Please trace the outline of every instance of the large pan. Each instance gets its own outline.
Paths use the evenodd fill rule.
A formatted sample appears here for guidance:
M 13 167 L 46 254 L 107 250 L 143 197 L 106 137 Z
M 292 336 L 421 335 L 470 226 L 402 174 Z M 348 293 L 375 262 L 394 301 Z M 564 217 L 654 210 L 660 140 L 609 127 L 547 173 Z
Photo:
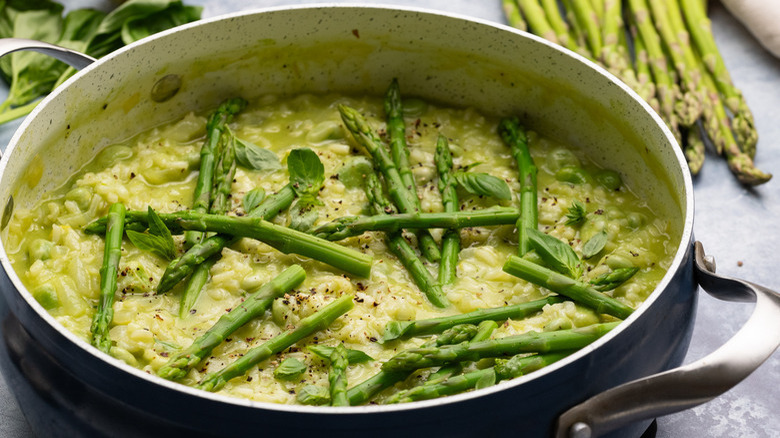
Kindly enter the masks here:
M 595 160 L 621 171 L 642 196 L 655 198 L 679 224 L 682 234 L 672 266 L 650 297 L 625 323 L 589 347 L 539 372 L 490 388 L 441 399 L 402 405 L 341 408 L 286 406 L 232 399 L 191 389 L 136 370 L 100 352 L 64 329 L 35 301 L 14 272 L 4 251 L 0 252 L 0 286 L 11 313 L 5 318 L 3 332 L 10 360 L 3 360 L 5 374 L 20 385 L 21 403 L 29 419 L 44 414 L 29 408 L 24 392 L 44 394 L 44 404 L 58 406 L 64 414 L 32 425 L 41 436 L 233 436 L 250 433 L 398 436 L 633 436 L 646 427 L 648 419 L 703 403 L 733 386 L 765 360 L 780 343 L 780 295 L 759 286 L 714 275 L 714 263 L 692 237 L 693 191 L 687 167 L 674 139 L 658 117 L 629 89 L 594 64 L 531 35 L 481 21 L 411 9 L 327 6 L 268 9 L 204 21 L 151 37 L 89 65 L 41 104 L 16 133 L 0 163 L 0 198 L 6 219 L 16 205 L 29 205 L 108 144 L 191 111 L 211 108 L 227 95 L 257 96 L 269 92 L 326 91 L 380 93 L 391 78 L 398 77 L 408 92 L 452 105 L 468 105 L 496 114 L 520 114 L 536 131 L 587 149 Z M 694 316 L 697 283 L 716 297 L 734 301 L 758 301 L 755 313 L 740 332 L 713 355 L 678 369 L 688 347 Z M 182 82 L 174 97 L 161 100 L 153 91 L 161 79 L 172 74 Z M 43 166 L 43 178 L 33 190 L 21 182 L 32 162 Z M 34 50 L 52 51 L 70 62 L 88 64 L 90 60 L 38 45 Z M 28 43 L 7 42 L 6 51 L 19 50 Z

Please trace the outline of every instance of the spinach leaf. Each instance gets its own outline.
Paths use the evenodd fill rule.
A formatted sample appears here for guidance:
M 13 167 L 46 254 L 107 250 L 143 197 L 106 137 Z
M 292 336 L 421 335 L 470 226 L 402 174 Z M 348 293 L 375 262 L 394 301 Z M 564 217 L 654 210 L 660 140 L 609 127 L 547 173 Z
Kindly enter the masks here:
M 590 282 L 594 288 L 602 292 L 614 289 L 629 280 L 640 269 L 637 267 L 631 267 L 629 268 L 620 268 L 610 272 L 601 275 Z
M 608 236 L 606 232 L 602 230 L 593 236 L 583 245 L 582 252 L 584 258 L 590 258 L 596 255 L 602 251 L 608 241 Z
M 554 237 L 532 228 L 527 229 L 530 244 L 548 267 L 573 279 L 578 279 L 582 273 L 582 265 L 580 259 L 569 245 Z
M 287 161 L 288 170 L 290 175 L 290 181 L 294 190 L 298 196 L 302 197 L 307 194 L 315 196 L 324 183 L 325 178 L 323 165 L 316 153 L 307 148 L 293 149 L 288 156 Z
M 260 147 L 252 143 L 236 138 L 235 147 L 236 160 L 238 164 L 248 169 L 261 171 L 268 170 L 276 170 L 282 168 L 280 161 L 276 154 L 271 151 Z
M 243 206 L 244 210 L 248 213 L 259 205 L 265 198 L 266 193 L 264 189 L 258 187 L 247 192 L 243 199 Z
M 493 197 L 504 200 L 511 200 L 511 191 L 507 183 L 503 180 L 494 176 L 484 173 L 477 173 L 458 171 L 453 174 L 456 182 L 462 187 L 470 193 L 480 195 Z
M 168 260 L 175 258 L 176 254 L 175 246 L 170 231 L 151 207 L 148 207 L 148 217 L 149 229 L 147 234 L 132 230 L 127 230 L 126 233 L 132 243 L 141 250 L 148 251 Z
M 375 360 L 373 358 L 362 351 L 351 349 L 347 349 L 347 357 L 349 364 L 356 364 Z M 322 359 L 329 360 L 330 357 L 335 349 L 334 347 L 325 346 L 323 345 L 313 345 L 306 348 L 310 351 Z

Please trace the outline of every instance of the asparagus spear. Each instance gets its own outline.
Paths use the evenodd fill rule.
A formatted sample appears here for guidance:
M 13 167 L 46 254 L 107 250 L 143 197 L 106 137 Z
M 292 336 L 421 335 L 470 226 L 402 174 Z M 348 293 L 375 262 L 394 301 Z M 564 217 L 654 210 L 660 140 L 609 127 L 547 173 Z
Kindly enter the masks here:
M 751 158 L 755 158 L 756 145 L 758 137 L 753 121 L 753 116 L 740 90 L 734 85 L 721 55 L 718 49 L 711 31 L 711 23 L 706 14 L 705 7 L 699 0 L 680 0 L 680 4 L 689 31 L 707 69 L 714 77 L 717 88 L 723 95 L 725 104 L 734 116 L 732 124 L 740 149 Z
M 524 20 L 520 12 L 519 7 L 516 0 L 502 0 L 502 6 L 509 25 L 518 29 L 525 31 L 528 29 L 527 23 Z
M 527 136 L 524 128 L 519 123 L 517 118 L 503 119 L 498 126 L 499 133 L 504 142 L 509 146 L 517 164 L 519 172 L 519 180 L 521 189 L 520 206 L 521 217 L 517 224 L 519 236 L 519 253 L 522 257 L 531 249 L 526 230 L 538 228 L 537 185 L 537 169 L 528 149 Z
M 349 294 L 340 297 L 313 314 L 301 320 L 296 329 L 285 331 L 259 346 L 249 350 L 239 359 L 217 372 L 208 374 L 199 384 L 197 388 L 213 392 L 219 390 L 230 380 L 246 373 L 250 368 L 259 363 L 282 351 L 316 332 L 327 328 L 339 317 L 348 311 L 354 306 L 353 295 Z
M 545 12 L 542 8 L 538 0 L 517 0 L 516 2 L 520 10 L 527 21 L 530 28 L 534 33 L 556 44 L 564 44 L 559 41 L 557 32 L 553 28 L 550 22 L 548 22 Z
M 560 14 L 560 10 L 557 0 L 539 0 L 551 27 L 555 30 L 559 43 L 565 47 L 582 55 L 588 58 L 593 58 L 587 47 L 579 45 L 572 34 L 571 30 Z
M 217 261 L 217 256 L 211 256 L 195 266 L 191 271 L 192 272 L 183 292 L 180 299 L 179 310 L 179 317 L 184 318 L 191 312 L 203 288 L 208 281 L 210 270 Z M 194 248 L 203 244 L 195 244 Z M 158 292 L 159 294 L 159 285 Z
M 605 313 L 624 320 L 633 312 L 632 308 L 615 299 L 603 294 L 587 284 L 568 277 L 529 261 L 516 256 L 510 256 L 503 267 L 504 271 L 508 273 L 567 297 L 594 310 L 599 313 Z
M 403 351 L 383 364 L 382 369 L 389 371 L 412 371 L 417 369 L 443 365 L 454 362 L 467 361 L 475 361 L 483 358 L 507 356 L 523 353 L 542 353 L 578 349 L 590 344 L 614 328 L 618 323 L 611 323 L 597 324 L 582 328 L 539 333 L 531 332 L 519 335 L 478 342 L 465 342 L 455 345 L 449 345 L 440 347 L 420 348 Z
M 251 320 L 263 314 L 271 305 L 274 299 L 287 293 L 300 284 L 306 278 L 305 270 L 296 264 L 286 269 L 269 282 L 252 293 L 239 305 L 223 316 L 207 331 L 187 348 L 178 353 L 169 360 L 167 364 L 160 368 L 157 374 L 162 377 L 175 380 L 183 378 L 192 367 L 196 365 L 231 334 Z
M 458 198 L 454 180 L 451 174 L 453 165 L 452 156 L 446 137 L 439 135 L 437 142 L 435 156 L 435 160 L 439 177 L 438 188 L 441 194 L 444 211 L 448 213 L 454 213 L 458 212 Z M 439 267 L 439 283 L 443 285 L 451 284 L 455 281 L 458 257 L 460 250 L 460 236 L 458 230 L 454 228 L 448 228 L 444 233 L 442 237 L 442 254 Z M 510 223 L 516 223 L 516 219 Z
M 112 343 L 108 332 L 113 316 L 113 304 L 117 287 L 117 274 L 121 251 L 125 210 L 125 206 L 120 203 L 113 203 L 109 210 L 105 235 L 105 243 L 103 263 L 100 272 L 101 277 L 100 290 L 100 297 L 97 309 L 92 321 L 91 328 L 92 337 L 91 341 L 94 346 L 106 353 L 110 351 Z
M 347 393 L 349 401 L 352 406 L 364 404 L 380 392 L 398 382 L 405 380 L 411 373 L 407 371 L 390 371 L 382 369 L 378 373 L 355 386 L 349 389 Z M 478 330 L 474 325 L 458 325 L 451 328 L 442 333 L 439 337 L 423 344 L 420 348 L 427 348 L 459 343 L 470 340 L 477 334 Z
M 247 102 L 240 98 L 233 98 L 225 101 L 211 114 L 207 123 L 207 137 L 200 151 L 201 160 L 198 178 L 193 196 L 193 211 L 201 213 L 207 212 L 211 202 L 211 193 L 215 168 L 215 157 L 223 130 L 232 117 L 246 106 Z M 193 231 L 185 234 L 185 244 L 188 248 L 203 239 L 203 233 Z
M 383 338 L 383 342 L 415 336 L 423 336 L 442 332 L 454 326 L 462 324 L 475 324 L 486 320 L 499 321 L 510 319 L 520 319 L 541 311 L 545 306 L 563 302 L 562 297 L 550 296 L 542 299 L 524 303 L 494 308 L 481 309 L 467 313 L 444 317 L 412 321 L 392 321 L 386 325 Z
M 403 115 L 403 108 L 398 81 L 394 77 L 386 93 L 384 104 L 387 122 L 387 129 L 393 161 L 397 168 L 401 179 L 406 189 L 414 202 L 415 212 L 421 211 L 421 204 L 417 192 L 415 179 L 411 171 L 408 148 L 406 141 L 406 130 Z M 418 245 L 423 255 L 430 261 L 438 261 L 441 256 L 438 246 L 428 230 L 417 230 L 416 234 L 418 239 Z
M 447 307 L 449 303 L 440 286 L 427 269 L 409 244 L 400 232 L 390 232 L 386 234 L 386 243 L 391 252 L 398 258 L 410 275 L 417 286 L 426 296 L 431 303 L 438 307 Z M 381 183 L 376 174 L 371 173 L 366 175 L 365 190 L 369 203 L 376 213 L 392 211 L 392 205 L 384 196 Z
M 347 354 L 347 350 L 341 342 L 336 347 L 330 357 L 331 368 L 328 377 L 330 386 L 331 406 L 349 406 L 349 401 L 347 397 L 347 379 L 346 372 L 348 364 Z
M 479 322 L 476 335 L 469 342 L 479 342 L 489 340 L 494 330 L 498 328 L 498 324 L 494 321 L 490 320 Z M 443 367 L 429 375 L 426 381 L 431 382 L 438 380 L 444 380 L 460 372 L 463 368 L 464 364 L 451 364 Z
M 157 289 L 157 293 L 167 292 L 196 269 L 203 275 L 201 266 L 213 256 L 220 253 L 222 249 L 235 243 L 239 238 L 224 234 L 217 234 L 206 239 L 202 242 L 193 246 L 179 258 L 167 267 L 161 278 Z M 260 218 L 269 221 L 284 209 L 288 208 L 295 198 L 295 192 L 289 183 L 277 193 L 268 197 L 259 205 L 248 213 L 246 217 Z M 185 312 L 189 311 L 194 303 L 190 303 Z
M 512 365 L 499 365 L 451 377 L 445 380 L 429 381 L 422 385 L 397 394 L 388 403 L 404 403 L 413 401 L 426 400 L 459 393 L 467 391 L 487 382 L 491 385 L 500 381 L 512 379 L 542 368 L 559 360 L 571 354 L 570 351 L 531 355 L 530 356 L 520 355 L 514 356 L 508 360 Z
M 520 212 L 517 208 L 503 207 L 493 207 L 488 209 L 478 210 L 445 212 L 439 213 L 387 214 L 379 214 L 371 216 L 345 216 L 320 226 L 311 233 L 316 236 L 331 241 L 340 240 L 360 235 L 367 231 L 399 232 L 404 229 L 417 228 L 458 228 L 497 225 L 514 224 L 520 217 Z
M 574 18 L 584 35 L 585 40 L 590 51 L 595 59 L 601 59 L 603 43 L 601 37 L 601 33 L 599 30 L 598 15 L 588 0 L 565 0 L 568 7 L 574 14 Z
M 188 211 L 173 213 L 163 213 L 158 215 L 172 232 L 179 232 L 183 230 L 192 230 L 214 232 L 259 240 L 286 254 L 293 253 L 312 258 L 360 277 L 368 277 L 371 269 L 372 257 L 349 248 L 285 227 L 273 224 L 260 218 L 248 217 L 237 217 L 197 213 Z M 128 212 L 134 221 L 139 222 L 146 220 L 146 212 Z M 84 230 L 100 229 L 99 225 L 93 223 Z

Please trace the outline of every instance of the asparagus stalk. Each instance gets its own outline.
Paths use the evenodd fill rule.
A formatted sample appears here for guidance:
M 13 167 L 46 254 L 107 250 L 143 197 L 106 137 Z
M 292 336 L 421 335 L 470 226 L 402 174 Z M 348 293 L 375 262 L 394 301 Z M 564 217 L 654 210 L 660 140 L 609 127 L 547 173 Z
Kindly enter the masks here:
M 454 180 L 451 174 L 453 165 L 452 156 L 446 137 L 439 135 L 436 147 L 435 160 L 439 177 L 438 188 L 441 194 L 444 212 L 449 213 L 458 213 L 458 198 Z M 460 236 L 458 230 L 454 228 L 447 228 L 442 237 L 442 253 L 439 268 L 439 283 L 443 285 L 451 284 L 455 281 L 460 245 Z M 516 219 L 510 223 L 515 223 Z
M 632 308 L 615 299 L 608 296 L 598 291 L 588 284 L 575 280 L 529 261 L 516 256 L 510 256 L 502 269 L 508 273 L 567 297 L 594 310 L 599 313 L 605 313 L 624 320 L 633 312 Z
M 440 286 L 427 269 L 409 244 L 400 232 L 388 232 L 386 236 L 386 243 L 391 252 L 396 256 L 408 272 L 417 286 L 426 296 L 431 303 L 438 307 L 447 307 L 449 303 Z M 370 204 L 376 213 L 392 211 L 392 205 L 384 196 L 381 183 L 376 174 L 370 173 L 366 177 L 365 191 Z
M 582 55 L 588 58 L 592 57 L 591 53 L 584 46 L 578 45 L 576 40 L 572 34 L 571 30 L 560 14 L 560 10 L 557 0 L 540 0 L 541 6 L 551 27 L 555 30 L 559 43 L 565 47 Z
M 239 112 L 246 106 L 247 102 L 240 98 L 233 98 L 225 101 L 211 114 L 207 123 L 207 137 L 201 149 L 200 155 L 201 159 L 198 178 L 193 196 L 193 204 L 192 211 L 202 213 L 207 212 L 211 202 L 211 196 L 215 167 L 216 154 L 222 133 L 232 116 Z M 192 231 L 185 234 L 185 246 L 189 248 L 203 239 L 203 233 Z
M 701 130 L 698 124 L 687 129 L 686 136 L 686 143 L 684 149 L 684 153 L 689 166 L 690 170 L 693 175 L 697 175 L 700 171 L 703 165 L 705 158 L 705 144 L 701 134 Z
M 590 51 L 595 59 L 601 59 L 603 44 L 599 27 L 598 15 L 591 4 L 589 0 L 566 0 L 567 7 L 574 13 L 574 18 L 578 24 L 579 28 L 583 32 L 585 40 Z
M 372 257 L 354 250 L 320 238 L 285 227 L 273 224 L 260 218 L 250 217 L 237 217 L 197 213 L 188 211 L 173 213 L 163 213 L 158 215 L 172 232 L 179 232 L 183 230 L 192 230 L 221 233 L 238 237 L 246 237 L 259 240 L 286 254 L 293 253 L 312 258 L 357 276 L 368 277 L 371 269 Z M 146 212 L 133 211 L 131 215 L 133 220 L 137 222 L 146 221 Z M 84 230 L 100 229 L 97 225 L 93 227 L 89 226 Z
M 537 184 L 537 168 L 530 154 L 528 147 L 526 131 L 519 123 L 517 118 L 503 119 L 498 126 L 499 133 L 504 142 L 509 146 L 517 164 L 519 172 L 519 180 L 521 189 L 520 202 L 521 217 L 517 224 L 519 237 L 519 253 L 522 257 L 531 249 L 526 229 L 536 229 L 538 225 Z
M 559 41 L 557 32 L 553 28 L 550 22 L 548 22 L 545 12 L 542 8 L 538 0 L 517 0 L 517 4 L 528 23 L 532 32 L 556 44 L 562 44 L 564 43 Z
M 161 278 L 156 293 L 163 293 L 168 291 L 185 278 L 196 270 L 202 275 L 202 265 L 213 256 L 220 253 L 222 249 L 231 245 L 240 239 L 226 234 L 217 234 L 206 239 L 202 242 L 193 246 L 184 254 L 167 267 Z M 247 217 L 260 218 L 269 221 L 283 210 L 289 207 L 295 197 L 295 192 L 289 183 L 277 193 L 268 197 L 259 205 L 247 214 Z M 186 314 L 195 302 L 188 299 L 189 305 L 181 308 Z M 187 296 L 186 292 L 183 297 Z
M 406 129 L 403 114 L 403 108 L 398 80 L 394 78 L 387 91 L 384 102 L 384 108 L 386 115 L 387 129 L 393 161 L 397 168 L 401 179 L 406 189 L 414 202 L 415 211 L 421 211 L 421 204 L 417 193 L 416 182 L 411 170 L 408 148 L 406 141 Z M 417 230 L 418 245 L 423 255 L 430 261 L 438 261 L 441 256 L 438 245 L 428 230 Z
M 498 324 L 494 321 L 490 320 L 479 322 L 476 335 L 469 342 L 479 342 L 489 340 L 494 330 L 498 328 Z M 460 372 L 464 365 L 462 364 L 451 364 L 440 368 L 440 369 L 435 372 L 431 373 L 428 377 L 426 381 L 431 382 L 438 380 L 444 380 Z
M 611 323 L 597 324 L 582 328 L 539 333 L 531 332 L 519 335 L 478 342 L 465 342 L 455 345 L 436 347 L 411 349 L 401 352 L 383 364 L 382 369 L 389 371 L 412 371 L 417 369 L 443 365 L 454 362 L 473 361 L 490 357 L 512 356 L 522 353 L 542 353 L 578 349 L 590 344 L 614 328 L 619 323 Z
M 364 404 L 384 389 L 388 388 L 398 382 L 405 380 L 411 373 L 407 371 L 390 371 L 382 369 L 376 374 L 348 390 L 347 395 L 351 406 Z M 420 348 L 427 348 L 451 344 L 455 344 L 467 341 L 471 339 L 477 334 L 478 330 L 474 325 L 457 325 L 445 331 L 439 337 L 423 344 Z
M 346 374 L 348 363 L 347 354 L 347 350 L 341 342 L 336 347 L 330 357 L 331 368 L 328 377 L 330 388 L 331 402 L 331 406 L 349 406 L 349 401 L 347 397 L 347 378 Z
M 545 306 L 563 302 L 562 297 L 550 296 L 543 299 L 501 307 L 481 309 L 463 314 L 415 321 L 392 321 L 386 325 L 382 342 L 388 342 L 396 339 L 440 333 L 454 326 L 464 324 L 475 324 L 490 320 L 495 321 L 504 321 L 510 319 L 521 319 L 541 311 Z
M 340 297 L 313 314 L 301 320 L 296 329 L 285 331 L 259 346 L 249 350 L 239 359 L 217 372 L 208 374 L 197 387 L 204 390 L 213 392 L 219 390 L 231 379 L 243 375 L 253 366 L 286 349 L 305 338 L 329 326 L 339 317 L 348 311 L 354 306 L 353 295 L 349 294 Z
M 505 207 L 493 207 L 488 209 L 479 210 L 446 212 L 439 213 L 387 214 L 379 214 L 371 216 L 345 216 L 320 226 L 311 233 L 316 236 L 331 241 L 340 240 L 360 235 L 368 231 L 400 232 L 404 229 L 425 228 L 458 228 L 484 226 L 514 224 L 520 217 L 520 212 L 517 208 Z
M 705 6 L 698 0 L 680 0 L 680 5 L 686 21 L 688 30 L 693 39 L 695 45 L 702 57 L 703 64 L 714 77 L 715 84 L 724 97 L 724 103 L 734 116 L 732 124 L 740 149 L 751 158 L 755 157 L 756 146 L 758 138 L 757 132 L 754 126 L 753 116 L 740 90 L 734 85 L 721 55 L 718 49 L 711 31 L 711 23 L 706 14 Z
M 100 286 L 100 297 L 97 309 L 92 321 L 91 328 L 92 337 L 91 341 L 94 346 L 106 353 L 110 351 L 112 343 L 108 331 L 113 318 L 113 304 L 117 287 L 117 274 L 121 251 L 125 210 L 125 206 L 120 203 L 113 203 L 109 210 L 105 235 L 105 242 L 103 263 L 100 272 L 101 279 Z
M 486 382 L 493 384 L 503 380 L 512 379 L 542 368 L 559 360 L 572 353 L 565 351 L 552 353 L 527 356 L 522 355 L 514 356 L 507 361 L 512 362 L 511 366 L 495 366 L 452 377 L 445 380 L 430 381 L 420 386 L 399 393 L 388 402 L 393 403 L 403 403 L 422 400 L 426 400 L 460 393 L 477 387 Z
M 271 305 L 274 299 L 287 293 L 300 284 L 306 278 L 305 270 L 296 264 L 285 270 L 270 281 L 249 295 L 242 303 L 220 318 L 214 325 L 187 348 L 173 356 L 157 373 L 161 377 L 174 380 L 183 378 L 191 368 L 196 365 L 231 334 L 251 320 L 263 314 Z
M 518 29 L 525 31 L 528 29 L 527 23 L 524 20 L 520 12 L 518 4 L 515 0 L 502 0 L 502 6 L 509 25 Z
M 180 299 L 179 312 L 179 317 L 184 318 L 192 311 L 203 288 L 209 279 L 211 269 L 217 261 L 217 256 L 212 256 L 194 267 L 185 287 Z M 197 246 L 202 244 L 197 244 Z

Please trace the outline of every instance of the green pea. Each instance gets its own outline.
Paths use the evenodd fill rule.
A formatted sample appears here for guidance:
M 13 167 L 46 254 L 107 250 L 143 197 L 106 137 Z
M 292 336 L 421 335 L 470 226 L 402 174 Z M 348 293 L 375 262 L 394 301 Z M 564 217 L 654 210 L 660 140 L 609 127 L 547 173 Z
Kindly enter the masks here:
M 325 141 L 343 138 L 343 131 L 339 123 L 335 121 L 324 121 L 314 126 L 306 135 L 307 141 L 313 144 L 321 143 Z
M 609 190 L 616 190 L 620 188 L 622 184 L 622 179 L 619 173 L 613 170 L 604 169 L 596 173 L 595 178 L 602 186 Z
M 354 157 L 345 163 L 339 172 L 339 179 L 346 187 L 353 188 L 361 187 L 364 183 L 365 177 L 368 173 L 374 172 L 373 166 L 370 160 L 364 157 Z
M 573 166 L 565 166 L 556 171 L 556 179 L 562 182 L 566 182 L 578 185 L 579 184 L 583 184 L 589 182 L 590 178 L 589 173 L 585 170 L 579 167 Z
M 629 227 L 633 229 L 636 229 L 640 227 L 645 224 L 647 219 L 645 215 L 641 213 L 636 212 L 632 212 L 627 215 L 627 219 Z
M 55 289 L 52 285 L 46 283 L 35 288 L 32 292 L 33 297 L 46 309 L 49 310 L 56 308 L 60 306 L 59 298 Z
M 84 211 L 88 209 L 92 198 L 92 192 L 89 188 L 83 187 L 78 187 L 69 191 L 65 196 L 66 200 L 75 202 L 78 206 L 80 210 Z
M 44 239 L 40 238 L 32 241 L 28 246 L 28 253 L 30 260 L 48 260 L 51 256 L 51 251 L 54 245 L 51 241 Z
M 428 106 L 426 102 L 420 99 L 414 98 L 406 98 L 403 102 L 403 116 L 406 117 L 414 118 L 422 116 L 427 110 Z
M 576 167 L 580 167 L 580 160 L 569 150 L 565 148 L 555 148 L 548 152 L 546 159 L 549 167 L 553 170 L 557 170 L 569 166 Z
M 119 161 L 128 159 L 133 156 L 133 152 L 130 147 L 121 145 L 113 145 L 105 148 L 98 153 L 96 163 L 103 168 L 107 168 L 112 166 Z

